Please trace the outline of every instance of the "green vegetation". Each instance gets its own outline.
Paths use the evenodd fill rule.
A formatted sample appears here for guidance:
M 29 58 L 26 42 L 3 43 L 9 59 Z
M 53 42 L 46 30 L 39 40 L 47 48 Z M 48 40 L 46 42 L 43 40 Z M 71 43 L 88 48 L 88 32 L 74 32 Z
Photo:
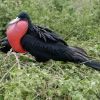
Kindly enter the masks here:
M 16 56 L 12 53 L 8 53 L 8 55 L 1 53 L 0 54 L 0 100 L 72 100 L 100 100 L 100 72 L 94 70 L 85 66 L 86 65 L 80 65 L 69 63 L 50 61 L 44 64 L 35 62 L 35 60 L 32 61 L 25 57 L 19 54 L 19 63 L 17 59 L 16 61 Z M 0 36 L 2 37 L 6 36 L 4 34 L 5 27 L 10 20 L 14 18 L 22 11 L 26 11 L 31 17 L 34 24 L 38 24 L 39 25 L 48 27 L 59 33 L 64 39 L 66 41 L 71 45 L 78 46 L 83 48 L 87 51 L 90 56 L 90 57 L 94 57 L 95 59 L 100 60 L 100 0 L 15 0 L 0 0 Z

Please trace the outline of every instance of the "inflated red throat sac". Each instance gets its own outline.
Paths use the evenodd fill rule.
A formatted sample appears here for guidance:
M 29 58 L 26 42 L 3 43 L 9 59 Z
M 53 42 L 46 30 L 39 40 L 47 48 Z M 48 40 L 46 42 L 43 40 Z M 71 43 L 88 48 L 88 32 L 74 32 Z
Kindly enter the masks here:
M 8 25 L 6 32 L 7 37 L 10 44 L 13 50 L 20 53 L 25 53 L 28 51 L 25 51 L 21 45 L 21 40 L 22 38 L 26 33 L 28 29 L 28 22 L 23 20 L 21 20 L 17 22 L 12 24 Z

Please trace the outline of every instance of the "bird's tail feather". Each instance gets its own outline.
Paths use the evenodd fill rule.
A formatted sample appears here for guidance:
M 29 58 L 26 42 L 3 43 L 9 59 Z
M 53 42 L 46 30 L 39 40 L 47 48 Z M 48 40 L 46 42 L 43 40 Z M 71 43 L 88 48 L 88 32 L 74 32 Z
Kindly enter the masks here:
M 86 52 L 82 49 L 77 47 L 69 47 L 73 53 L 73 57 L 72 55 L 73 59 L 73 61 L 76 63 L 81 63 L 85 64 L 85 65 L 93 68 L 100 71 L 100 62 L 92 60 L 88 57 Z
M 100 62 L 95 61 L 91 60 L 89 61 L 88 61 L 84 63 L 85 65 L 93 68 L 100 71 Z

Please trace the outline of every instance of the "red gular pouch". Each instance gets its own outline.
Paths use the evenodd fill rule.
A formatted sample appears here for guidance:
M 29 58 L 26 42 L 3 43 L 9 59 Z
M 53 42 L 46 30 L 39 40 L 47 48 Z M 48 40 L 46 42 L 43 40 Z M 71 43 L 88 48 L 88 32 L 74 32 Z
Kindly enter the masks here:
M 21 44 L 21 40 L 22 38 L 26 33 L 28 29 L 28 22 L 23 20 L 21 20 L 15 23 L 9 24 L 6 31 L 7 38 L 12 48 L 15 52 L 24 53 L 28 52 L 25 50 L 24 49 Z

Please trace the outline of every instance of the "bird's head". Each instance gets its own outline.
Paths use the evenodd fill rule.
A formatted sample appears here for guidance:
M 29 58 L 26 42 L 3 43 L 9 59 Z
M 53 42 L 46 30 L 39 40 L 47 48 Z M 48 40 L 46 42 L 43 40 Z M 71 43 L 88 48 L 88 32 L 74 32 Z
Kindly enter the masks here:
M 15 19 L 11 20 L 8 24 L 8 26 L 12 24 L 16 23 L 22 20 L 26 21 L 30 24 L 31 23 L 29 15 L 25 12 L 21 12 Z

